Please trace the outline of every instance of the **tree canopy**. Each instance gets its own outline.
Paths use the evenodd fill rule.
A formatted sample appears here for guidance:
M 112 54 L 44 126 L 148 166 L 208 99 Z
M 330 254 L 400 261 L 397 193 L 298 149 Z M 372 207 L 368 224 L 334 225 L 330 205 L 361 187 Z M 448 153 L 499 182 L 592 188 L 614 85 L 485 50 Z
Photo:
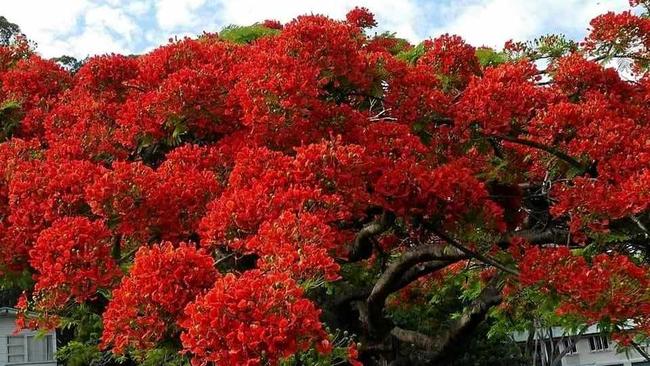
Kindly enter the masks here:
M 119 363 L 150 365 L 413 365 L 445 362 L 476 334 L 496 336 L 537 326 L 559 325 L 577 332 L 594 323 L 623 347 L 635 347 L 650 335 L 650 73 L 650 21 L 647 1 L 631 0 L 632 11 L 602 14 L 591 21 L 588 37 L 580 44 L 554 34 L 529 42 L 508 42 L 502 50 L 475 47 L 448 33 L 414 46 L 390 33 L 369 35 L 376 19 L 366 8 L 354 8 L 343 21 L 317 15 L 300 16 L 285 25 L 273 20 L 175 41 L 140 56 L 104 55 L 77 62 L 43 59 L 23 37 L 0 37 L 0 70 L 0 286 L 9 291 L 23 290 L 18 303 L 21 327 L 61 330 L 70 339 L 57 355 L 71 365 Z

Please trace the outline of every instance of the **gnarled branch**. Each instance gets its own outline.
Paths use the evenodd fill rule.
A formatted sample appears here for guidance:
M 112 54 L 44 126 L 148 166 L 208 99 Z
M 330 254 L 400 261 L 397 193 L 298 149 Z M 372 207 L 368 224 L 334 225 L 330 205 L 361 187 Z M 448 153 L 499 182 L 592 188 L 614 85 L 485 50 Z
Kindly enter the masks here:
M 372 238 L 388 230 L 393 224 L 395 219 L 395 215 L 385 210 L 384 212 L 379 220 L 372 222 L 363 227 L 357 234 L 353 247 L 349 254 L 348 259 L 349 262 L 354 262 L 369 258 L 372 254 L 373 243 Z
M 532 244 L 561 244 L 569 242 L 569 232 L 567 229 L 563 229 L 552 227 L 550 227 L 543 230 L 537 230 L 529 229 L 517 230 L 507 234 L 502 237 L 497 244 L 501 247 L 507 247 L 513 238 L 520 237 Z
M 493 279 L 482 291 L 477 299 L 474 300 L 469 306 L 465 308 L 461 316 L 454 321 L 447 329 L 434 336 L 427 335 L 417 332 L 396 327 L 391 330 L 391 335 L 395 337 L 399 341 L 411 344 L 424 351 L 429 353 L 429 364 L 436 364 L 437 360 L 444 359 L 447 353 L 456 342 L 475 330 L 478 325 L 483 321 L 491 308 L 499 304 L 502 300 L 499 287 L 496 279 Z
M 513 143 L 530 147 L 547 152 L 548 153 L 555 156 L 564 161 L 577 168 L 582 172 L 589 173 L 593 176 L 596 176 L 594 166 L 586 166 L 576 159 L 561 151 L 553 147 L 542 144 L 534 141 L 513 137 L 501 135 L 490 135 L 487 137 L 507 141 Z
M 366 301 L 367 309 L 367 322 L 370 335 L 378 339 L 383 338 L 392 326 L 384 316 L 383 311 L 387 297 L 392 293 L 402 288 L 423 275 L 443 268 L 454 262 L 467 258 L 465 254 L 453 248 L 443 247 L 436 245 L 424 245 L 413 249 L 405 253 L 397 260 L 391 263 L 375 284 L 371 292 Z M 416 265 L 425 262 L 432 262 L 426 265 L 426 269 L 419 270 L 417 269 L 413 272 L 409 272 Z M 405 276 L 408 275 L 409 282 Z
M 507 267 L 503 264 L 487 256 L 466 247 L 453 238 L 441 231 L 436 228 L 432 228 L 433 232 L 440 238 L 467 255 L 480 261 L 484 263 L 488 264 L 505 272 L 513 275 L 518 276 L 519 274 L 517 270 Z

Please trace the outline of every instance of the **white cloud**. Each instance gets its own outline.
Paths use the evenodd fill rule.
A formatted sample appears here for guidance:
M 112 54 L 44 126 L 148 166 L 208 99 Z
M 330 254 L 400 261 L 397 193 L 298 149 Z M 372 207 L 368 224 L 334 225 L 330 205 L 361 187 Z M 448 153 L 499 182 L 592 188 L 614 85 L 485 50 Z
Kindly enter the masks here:
M 205 0 L 158 0 L 156 3 L 156 18 L 161 28 L 174 29 L 174 28 L 192 26 L 200 23 L 201 18 L 204 14 L 199 14 L 197 10 L 205 3 Z
M 69 1 L 42 1 L 38 2 L 30 1 L 2 1 L 0 8 L 0 14 L 6 16 L 8 20 L 19 25 L 23 31 L 39 44 L 39 50 L 44 53 L 50 55 L 51 45 L 58 44 L 56 40 L 59 36 L 67 34 L 74 29 L 79 16 L 82 15 L 90 4 L 85 0 L 71 0 Z
M 138 28 L 134 21 L 126 14 L 124 10 L 107 6 L 92 7 L 85 13 L 84 20 L 89 28 L 111 32 L 118 33 L 125 42 L 132 42 L 132 37 Z
M 145 0 L 141 0 L 139 1 L 131 1 L 126 4 L 125 8 L 127 13 L 136 16 L 141 16 L 145 14 L 150 11 L 150 10 L 153 5 L 151 1 Z M 113 0 L 118 1 L 120 0 Z
M 627 7 L 627 0 L 604 0 L 600 1 L 566 0 L 527 1 L 515 0 L 479 0 L 469 2 L 461 6 L 457 2 L 455 7 L 445 9 L 449 13 L 449 20 L 429 29 L 428 33 L 432 36 L 447 32 L 461 35 L 470 43 L 478 46 L 483 45 L 495 47 L 501 47 L 505 41 L 510 39 L 519 40 L 527 40 L 543 34 L 557 32 L 584 35 L 590 19 L 609 10 L 621 10 Z
M 219 19 L 222 24 L 249 24 L 267 19 L 275 19 L 282 22 L 286 22 L 301 14 L 324 14 L 337 19 L 344 18 L 345 14 L 355 6 L 364 6 L 374 12 L 380 24 L 381 29 L 395 31 L 403 37 L 412 38 L 417 38 L 416 26 L 419 16 L 417 2 L 413 0 L 404 0 L 400 1 L 388 0 L 332 0 L 328 1 L 314 0 L 304 0 L 300 1 L 290 0 L 261 1 L 247 0 L 229 1 L 225 0 L 220 2 L 219 13 Z
M 38 44 L 38 51 L 46 57 L 52 57 L 66 54 L 81 58 L 89 55 L 113 52 L 133 52 L 129 47 L 138 31 L 138 26 L 127 12 L 126 8 L 120 7 L 119 0 L 106 1 L 102 4 L 95 3 L 88 0 L 46 1 L 25 0 L 21 1 L 3 2 L 0 6 L 0 14 L 4 15 L 11 21 L 19 25 L 24 33 Z
M 103 29 L 95 27 L 88 27 L 81 34 L 67 39 L 65 42 L 68 44 L 74 44 L 74 47 L 69 49 L 67 53 L 79 58 L 83 58 L 86 56 L 109 53 L 118 53 L 127 54 L 131 52 L 130 50 L 123 40 L 114 37 Z M 57 53 L 62 54 L 60 48 Z
M 39 50 L 46 58 L 66 54 L 81 57 L 91 54 L 112 52 L 139 53 L 157 46 L 177 34 L 199 34 L 203 31 L 216 31 L 227 24 L 249 24 L 266 19 L 275 19 L 286 22 L 300 14 L 321 13 L 340 20 L 354 6 L 365 6 L 375 13 L 379 23 L 378 32 L 389 31 L 415 42 L 447 32 L 460 34 L 473 44 L 499 47 L 508 39 L 526 40 L 548 32 L 568 33 L 576 37 L 584 35 L 590 19 L 608 10 L 621 10 L 627 7 L 627 0 L 328 0 L 280 0 L 270 1 L 248 0 L 72 0 L 58 1 L 30 0 L 12 1 L 0 0 L 0 14 L 19 25 L 28 36 L 39 44 Z

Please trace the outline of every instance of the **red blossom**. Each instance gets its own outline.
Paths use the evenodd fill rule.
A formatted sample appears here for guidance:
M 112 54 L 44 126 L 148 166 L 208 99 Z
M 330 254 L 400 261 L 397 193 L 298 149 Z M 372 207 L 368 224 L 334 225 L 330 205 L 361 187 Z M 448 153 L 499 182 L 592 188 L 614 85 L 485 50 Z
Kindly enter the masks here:
M 445 34 L 432 40 L 428 40 L 424 42 L 425 52 L 418 61 L 419 64 L 427 65 L 431 67 L 434 74 L 448 87 L 464 88 L 468 83 L 472 76 L 481 74 L 480 65 L 476 56 L 476 52 L 475 48 L 466 43 L 460 36 Z
M 413 250 L 430 244 L 443 245 L 434 230 L 442 230 L 479 254 L 413 281 L 389 301 L 386 311 L 414 311 L 441 282 L 462 270 L 485 283 L 508 282 L 504 295 L 514 297 L 522 288 L 561 299 L 556 312 L 592 323 L 608 319 L 618 324 L 635 323 L 637 330 L 617 333 L 624 345 L 635 335 L 650 333 L 648 267 L 641 262 L 650 205 L 650 77 L 647 73 L 650 20 L 631 12 L 604 14 L 594 19 L 586 42 L 550 53 L 547 70 L 538 70 L 528 54 L 535 44 L 507 42 L 504 53 L 478 52 L 494 56 L 487 68 L 480 65 L 475 47 L 448 33 L 415 47 L 389 33 L 368 37 L 363 30 L 377 24 L 366 8 L 354 8 L 342 21 L 319 15 L 300 16 L 284 25 L 274 20 L 256 24 L 279 31 L 250 43 L 237 44 L 210 33 L 175 41 L 139 56 L 106 55 L 89 58 L 74 75 L 33 52 L 25 38 L 0 48 L 0 272 L 3 282 L 27 286 L 19 305 L 23 326 L 53 328 L 76 318 L 79 308 L 102 316 L 101 348 L 120 354 L 132 353 L 135 358 L 158 346 L 184 352 L 194 365 L 223 364 L 246 365 L 277 364 L 289 356 L 314 348 L 322 354 L 338 348 L 319 320 L 322 306 L 328 320 L 335 316 L 328 290 L 359 286 L 374 286 L 384 270 Z M 569 231 L 570 237 L 541 244 L 513 237 L 506 229 L 542 236 L 537 230 Z M 606 66 L 610 59 L 632 61 L 633 82 Z M 358 365 L 373 350 L 350 344 L 348 363 Z M 590 244 L 582 257 L 560 245 Z M 355 265 L 350 262 L 369 242 L 367 261 Z M 497 261 L 520 272 L 520 277 L 491 265 Z M 363 340 L 368 327 L 353 327 Z M 411 267 L 407 275 L 417 277 L 418 267 Z M 645 0 L 632 0 L 631 5 L 647 5 Z
M 182 310 L 188 303 L 211 287 L 217 277 L 217 273 L 213 266 L 213 259 L 202 251 L 188 244 L 182 243 L 175 247 L 169 241 L 149 248 L 141 248 L 136 254 L 133 265 L 129 273 L 114 292 L 111 300 L 103 316 L 104 331 L 102 337 L 102 347 L 111 346 L 114 353 L 121 354 L 129 348 L 138 349 L 151 349 L 161 340 L 174 335 L 177 329 L 175 323 L 183 319 Z
M 355 7 L 346 14 L 346 20 L 351 24 L 360 28 L 371 28 L 377 26 L 377 23 L 374 16 L 367 8 L 363 7 Z
M 47 307 L 56 308 L 63 307 L 69 299 L 73 299 L 79 303 L 96 298 L 98 289 L 111 289 L 122 274 L 116 262 L 111 256 L 112 245 L 111 234 L 102 221 L 93 221 L 80 217 L 62 218 L 54 222 L 51 227 L 41 232 L 34 246 L 30 251 L 30 264 L 38 272 L 34 277 L 36 281 L 35 290 L 39 295 L 39 302 L 47 303 Z
M 193 354 L 192 365 L 231 364 L 253 366 L 267 362 L 271 365 L 277 365 L 280 360 L 321 342 L 326 336 L 319 319 L 320 312 L 311 301 L 303 297 L 303 292 L 287 274 L 279 273 L 263 273 L 255 270 L 246 272 L 239 276 L 229 274 L 217 280 L 213 288 L 206 294 L 187 306 L 185 312 L 187 318 L 180 323 L 184 330 L 181 338 L 185 351 Z
M 269 19 L 266 20 L 262 22 L 262 24 L 265 27 L 271 29 L 281 30 L 284 28 L 283 27 L 282 23 L 277 20 Z

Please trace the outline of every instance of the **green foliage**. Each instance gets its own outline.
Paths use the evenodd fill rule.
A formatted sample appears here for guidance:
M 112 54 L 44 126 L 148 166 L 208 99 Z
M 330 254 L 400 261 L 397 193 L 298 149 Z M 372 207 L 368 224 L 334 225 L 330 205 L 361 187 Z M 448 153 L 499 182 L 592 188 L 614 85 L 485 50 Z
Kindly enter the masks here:
M 387 31 L 380 34 L 374 36 L 375 39 L 388 39 L 394 41 L 394 45 L 387 50 L 393 55 L 397 55 L 401 53 L 409 50 L 410 44 L 406 39 L 401 38 L 397 37 L 395 32 L 389 32 Z
M 18 273 L 10 270 L 2 271 L 2 276 L 0 276 L 0 290 L 18 289 L 23 290 L 29 289 L 33 287 L 34 283 L 31 272 L 26 269 Z
M 304 352 L 300 352 L 280 361 L 280 366 L 335 366 L 347 364 L 348 356 L 348 346 L 353 343 L 355 343 L 355 336 L 350 334 L 346 331 L 342 332 L 338 330 L 333 334 L 330 334 L 330 340 L 332 347 L 331 352 L 327 354 L 321 354 L 313 347 Z
M 57 361 L 61 362 L 68 366 L 83 366 L 92 365 L 94 361 L 102 358 L 102 354 L 97 345 L 95 344 L 86 344 L 82 342 L 75 341 L 71 341 L 57 350 L 56 357 Z
M 13 134 L 20 124 L 20 121 L 22 117 L 20 112 L 21 110 L 21 106 L 19 102 L 11 100 L 9 100 L 0 105 L 0 143 L 10 138 Z
M 179 146 L 183 141 L 183 137 L 187 135 L 189 129 L 187 125 L 187 119 L 181 116 L 171 116 L 166 123 L 167 127 L 172 130 L 171 136 L 168 136 L 166 140 L 166 144 L 173 147 Z
M 54 61 L 66 70 L 73 74 L 75 73 L 82 67 L 86 60 L 79 60 L 74 57 L 65 55 L 51 59 Z
M 480 64 L 483 68 L 496 66 L 504 63 L 508 61 L 508 58 L 506 54 L 502 52 L 498 52 L 490 48 L 486 47 L 477 48 L 475 53 L 478 60 Z
M 408 50 L 398 53 L 396 57 L 413 65 L 418 61 L 420 57 L 422 57 L 425 52 L 425 48 L 424 43 L 421 43 L 416 46 Z
M 347 357 L 347 347 L 334 347 L 331 353 L 324 355 L 319 353 L 313 348 L 289 357 L 280 361 L 280 366 L 332 366 L 345 364 Z
M 17 36 L 21 35 L 21 31 L 18 25 L 7 20 L 4 16 L 0 16 L 0 46 L 6 46 L 12 43 Z
M 518 48 L 517 52 L 506 51 L 509 58 L 514 59 L 526 58 L 532 60 L 536 60 L 548 58 L 552 59 L 561 57 L 576 51 L 578 48 L 578 44 L 574 41 L 566 39 L 564 35 L 549 34 L 524 43 L 517 43 Z
M 141 363 L 138 363 L 142 366 L 156 366 L 160 365 L 173 366 L 189 366 L 190 364 L 188 358 L 184 356 L 179 354 L 178 350 L 170 348 L 156 348 L 148 351 L 145 355 Z
M 246 44 L 251 43 L 258 39 L 269 36 L 273 36 L 279 33 L 279 30 L 271 29 L 259 24 L 254 24 L 249 26 L 244 26 L 230 25 L 226 27 L 219 33 L 219 37 L 224 40 L 239 44 Z
M 71 307 L 69 314 L 66 316 L 61 318 L 60 325 L 60 329 L 63 331 L 73 331 L 75 340 L 93 343 L 98 343 L 101 335 L 103 325 L 101 316 L 87 304 L 80 304 L 79 306 Z

